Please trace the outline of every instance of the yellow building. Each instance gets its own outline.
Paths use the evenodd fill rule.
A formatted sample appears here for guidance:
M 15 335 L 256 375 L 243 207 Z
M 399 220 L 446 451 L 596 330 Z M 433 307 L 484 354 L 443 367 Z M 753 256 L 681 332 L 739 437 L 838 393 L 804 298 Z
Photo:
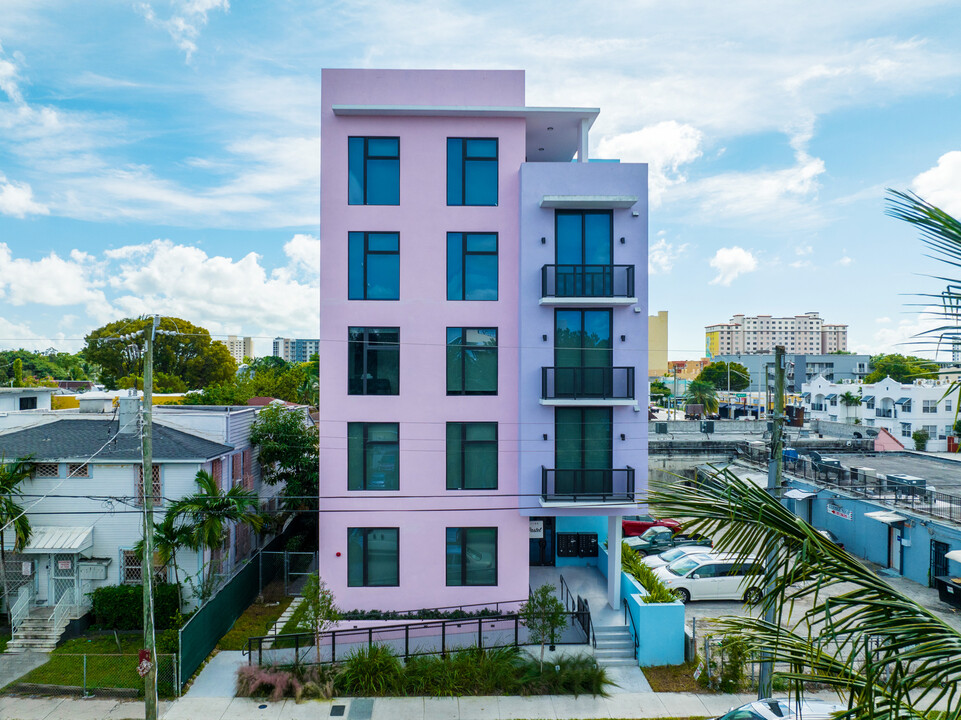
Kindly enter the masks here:
M 668 311 L 660 311 L 655 315 L 649 316 L 648 339 L 649 348 L 648 365 L 648 377 L 660 377 L 667 373 L 668 369 Z

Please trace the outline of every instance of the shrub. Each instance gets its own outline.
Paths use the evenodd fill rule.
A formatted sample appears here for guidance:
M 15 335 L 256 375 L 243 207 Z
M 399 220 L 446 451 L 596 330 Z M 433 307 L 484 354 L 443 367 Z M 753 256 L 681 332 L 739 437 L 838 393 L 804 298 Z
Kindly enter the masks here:
M 747 641 L 743 636 L 735 635 L 725 635 L 720 644 L 723 661 L 720 676 L 719 688 L 722 692 L 731 693 L 739 692 L 745 680 L 745 666 L 749 658 L 749 651 Z
M 657 577 L 649 566 L 645 564 L 639 555 L 625 543 L 622 543 L 622 570 L 636 579 L 648 594 L 642 598 L 645 603 L 670 603 L 676 600 L 674 593 Z
M 265 668 L 253 665 L 246 665 L 239 668 L 237 674 L 237 695 L 247 697 L 267 697 L 274 702 L 290 696 L 300 698 L 303 687 L 293 670 L 283 670 L 275 667 Z
M 930 437 L 927 431 L 923 430 L 917 430 L 912 433 L 911 437 L 915 444 L 915 450 L 920 451 L 925 451 L 927 443 Z
M 95 624 L 102 628 L 122 630 L 143 629 L 143 591 L 141 585 L 114 585 L 98 587 L 91 593 L 92 609 Z M 180 585 L 163 583 L 154 586 L 154 609 L 156 628 L 160 630 L 179 628 L 182 620 L 179 610 L 180 604 Z
M 398 659 L 389 647 L 375 644 L 367 648 L 362 648 L 350 653 L 343 664 L 342 672 L 338 675 L 336 686 L 343 694 L 355 696 L 374 696 L 391 695 L 400 687 L 403 669 Z

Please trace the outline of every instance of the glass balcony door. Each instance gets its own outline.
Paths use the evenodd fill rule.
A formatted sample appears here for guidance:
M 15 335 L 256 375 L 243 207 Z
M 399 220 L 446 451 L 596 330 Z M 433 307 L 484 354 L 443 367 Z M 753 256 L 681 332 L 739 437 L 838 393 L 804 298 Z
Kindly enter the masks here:
M 612 310 L 579 310 L 557 309 L 555 313 L 554 384 L 556 397 L 611 397 L 613 359 L 612 354 Z
M 555 484 L 554 491 L 556 495 L 583 495 L 587 494 L 608 495 L 612 493 L 612 412 L 610 408 L 555 408 Z
M 565 297 L 582 297 L 611 296 L 613 292 L 613 234 L 612 215 L 610 211 L 565 211 L 557 210 L 555 216 L 555 252 L 557 295 Z

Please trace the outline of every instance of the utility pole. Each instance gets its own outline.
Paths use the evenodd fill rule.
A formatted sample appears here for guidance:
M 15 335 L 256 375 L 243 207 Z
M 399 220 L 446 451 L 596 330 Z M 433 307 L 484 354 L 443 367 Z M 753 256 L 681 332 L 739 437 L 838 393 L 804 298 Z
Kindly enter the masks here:
M 775 349 L 775 373 L 773 429 L 771 443 L 771 457 L 769 461 L 767 491 L 776 498 L 780 489 L 783 470 L 783 444 L 784 398 L 786 367 L 785 347 L 779 344 Z M 773 668 L 770 652 L 765 650 L 762 654 L 762 659 L 758 682 L 758 700 L 770 697 L 772 692 Z M 767 568 L 768 574 L 772 573 L 777 561 L 777 551 L 773 550 L 767 558 Z M 773 604 L 769 604 L 765 612 L 765 621 L 769 623 L 775 622 L 775 610 Z M 768 583 L 766 595 L 772 590 L 772 584 Z
M 676 364 L 673 368 L 673 394 L 672 403 L 674 411 L 672 420 L 677 420 L 676 405 L 677 407 L 677 367 Z
M 142 562 L 144 645 L 149 666 L 144 676 L 145 686 L 145 720 L 158 720 L 157 661 L 155 646 L 153 585 L 153 479 L 152 436 L 152 386 L 154 341 L 160 318 L 154 314 L 151 326 L 145 329 L 146 341 L 146 352 L 144 372 L 144 404 L 143 408 L 144 424 L 142 437 L 143 447 L 143 521 L 144 555 Z

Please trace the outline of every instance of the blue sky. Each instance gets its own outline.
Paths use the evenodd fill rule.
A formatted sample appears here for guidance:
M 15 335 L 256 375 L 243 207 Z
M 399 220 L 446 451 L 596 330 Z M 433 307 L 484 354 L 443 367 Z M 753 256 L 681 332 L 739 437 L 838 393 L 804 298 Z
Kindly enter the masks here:
M 883 188 L 913 189 L 954 214 L 961 214 L 961 56 L 957 41 L 961 7 L 951 2 L 620 2 L 344 2 L 185 0 L 120 1 L 0 0 L 0 347 L 80 349 L 84 333 L 112 319 L 149 312 L 181 316 L 221 334 L 254 335 L 258 354 L 267 352 L 273 335 L 317 336 L 321 67 L 521 68 L 527 71 L 528 104 L 601 107 L 591 138 L 593 156 L 651 163 L 651 307 L 670 311 L 670 357 L 698 357 L 703 346 L 703 327 L 738 313 L 794 314 L 817 309 L 828 322 L 848 322 L 853 350 L 892 351 L 928 322 L 907 309 L 911 292 L 939 292 L 941 286 L 923 275 L 940 273 L 910 228 L 884 216 Z

